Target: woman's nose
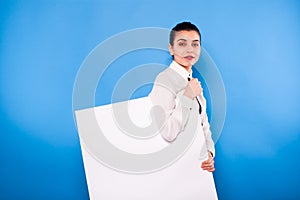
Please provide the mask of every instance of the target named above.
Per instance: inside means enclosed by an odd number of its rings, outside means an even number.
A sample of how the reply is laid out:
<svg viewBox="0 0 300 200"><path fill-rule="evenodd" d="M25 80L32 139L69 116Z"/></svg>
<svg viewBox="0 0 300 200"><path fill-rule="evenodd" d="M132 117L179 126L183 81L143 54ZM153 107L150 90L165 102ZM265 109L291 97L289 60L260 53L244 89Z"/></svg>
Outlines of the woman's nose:
<svg viewBox="0 0 300 200"><path fill-rule="evenodd" d="M186 48L187 52L192 52L193 50L192 46L191 45L187 45L187 50Z"/></svg>

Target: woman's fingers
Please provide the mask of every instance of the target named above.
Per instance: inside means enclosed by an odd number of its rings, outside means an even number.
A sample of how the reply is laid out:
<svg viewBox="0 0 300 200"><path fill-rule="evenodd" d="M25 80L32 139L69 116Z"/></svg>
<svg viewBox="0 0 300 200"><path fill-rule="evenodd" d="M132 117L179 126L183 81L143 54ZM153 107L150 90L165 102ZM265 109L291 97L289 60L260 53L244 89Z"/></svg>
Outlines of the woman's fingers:
<svg viewBox="0 0 300 200"><path fill-rule="evenodd" d="M202 161L201 168L204 170L208 170L206 171L213 172L215 170L214 165L214 160L211 156L209 159L203 162Z"/></svg>

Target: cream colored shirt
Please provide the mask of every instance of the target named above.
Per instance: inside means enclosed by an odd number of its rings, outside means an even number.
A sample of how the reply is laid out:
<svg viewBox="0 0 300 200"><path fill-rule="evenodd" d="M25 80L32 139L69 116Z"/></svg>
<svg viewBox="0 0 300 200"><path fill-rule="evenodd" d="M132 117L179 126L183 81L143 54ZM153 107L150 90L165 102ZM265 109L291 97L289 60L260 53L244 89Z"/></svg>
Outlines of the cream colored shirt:
<svg viewBox="0 0 300 200"><path fill-rule="evenodd" d="M192 78L192 71L190 73L177 63L174 60L167 69L162 72L157 76L152 90L149 96L152 102L153 106L157 106L158 109L161 109L160 112L156 112L155 116L156 120L160 123L160 126L163 131L161 131L162 136L166 141L171 142L176 139L179 134L184 130L187 123L189 119L190 114L194 113L198 113L200 122L203 130L204 135L207 148L215 157L215 152L214 143L211 136L210 126L208 120L206 109L206 101L202 93L197 97L201 105L202 110L201 115L197 112L191 112L192 109L199 109L198 103L195 98L193 100L183 95L185 88L188 83L187 77Z"/></svg>

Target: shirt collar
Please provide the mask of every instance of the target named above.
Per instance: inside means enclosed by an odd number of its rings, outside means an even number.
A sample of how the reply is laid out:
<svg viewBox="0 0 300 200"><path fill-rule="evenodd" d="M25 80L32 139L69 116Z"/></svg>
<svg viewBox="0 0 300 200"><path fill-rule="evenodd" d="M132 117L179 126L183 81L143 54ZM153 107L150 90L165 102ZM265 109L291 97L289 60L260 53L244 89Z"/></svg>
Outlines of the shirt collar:
<svg viewBox="0 0 300 200"><path fill-rule="evenodd" d="M180 76L181 75L186 81L188 77L191 78L192 78L192 69L190 73L183 67L176 62L174 61L170 64L170 68L177 72Z"/></svg>

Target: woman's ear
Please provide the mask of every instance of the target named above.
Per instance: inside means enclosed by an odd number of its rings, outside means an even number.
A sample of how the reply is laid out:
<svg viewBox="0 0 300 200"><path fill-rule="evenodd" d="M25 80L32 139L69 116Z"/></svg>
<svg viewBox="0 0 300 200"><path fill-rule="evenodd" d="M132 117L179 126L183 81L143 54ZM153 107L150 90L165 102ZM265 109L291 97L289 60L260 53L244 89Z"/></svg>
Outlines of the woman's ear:
<svg viewBox="0 0 300 200"><path fill-rule="evenodd" d="M173 46L170 44L168 46L171 56L172 55L173 57L174 53Z"/></svg>

